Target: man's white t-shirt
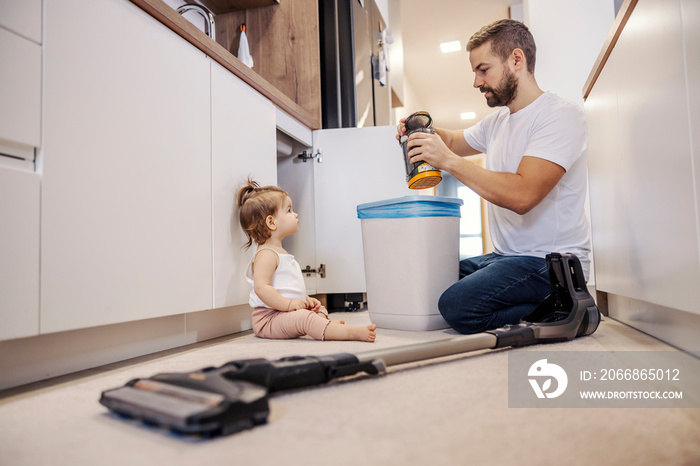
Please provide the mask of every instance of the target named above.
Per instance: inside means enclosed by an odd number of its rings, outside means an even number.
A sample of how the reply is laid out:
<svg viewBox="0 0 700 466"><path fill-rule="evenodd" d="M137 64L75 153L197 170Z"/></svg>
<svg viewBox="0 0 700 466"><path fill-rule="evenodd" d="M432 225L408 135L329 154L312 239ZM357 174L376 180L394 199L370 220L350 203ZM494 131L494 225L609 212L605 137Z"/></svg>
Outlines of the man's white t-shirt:
<svg viewBox="0 0 700 466"><path fill-rule="evenodd" d="M588 137L584 114L578 105L547 91L528 106L512 114L506 106L485 118L475 125L464 130L465 141L473 148L486 154L486 168L491 171L515 173L523 156L533 156L556 163L565 169L566 173L548 195L528 213L520 215L510 210L488 203L488 216L490 232L496 253L507 255L525 255L545 258L550 252L573 253L580 259L585 277L588 278L590 262L589 257L590 247L589 226L584 209L587 187L586 153Z"/></svg>

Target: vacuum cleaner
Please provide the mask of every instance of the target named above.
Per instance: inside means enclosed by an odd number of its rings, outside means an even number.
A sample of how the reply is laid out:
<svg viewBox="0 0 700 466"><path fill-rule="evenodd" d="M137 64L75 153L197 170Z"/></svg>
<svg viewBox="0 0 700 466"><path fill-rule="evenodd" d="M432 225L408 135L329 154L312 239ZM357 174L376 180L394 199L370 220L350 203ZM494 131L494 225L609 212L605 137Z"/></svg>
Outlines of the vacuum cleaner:
<svg viewBox="0 0 700 466"><path fill-rule="evenodd" d="M354 354L344 353L321 356L292 356L273 361L265 359L248 359L232 361L218 367L208 367L194 372L158 374L152 377L132 380L124 386L104 391L99 402L118 415L170 430L175 433L208 438L235 433L267 422L269 411L268 397L271 393L323 384L335 379L363 372L374 375L383 373L391 366L480 350L566 341L592 334L598 327L600 315L593 299L587 290L580 263L576 255L553 253L546 257L552 292L531 313L516 324L478 334L458 336L448 339Z"/></svg>
<svg viewBox="0 0 700 466"><path fill-rule="evenodd" d="M415 190L435 187L442 179L442 174L440 170L425 162L410 163L410 157L408 153L407 142L410 135L416 132L435 133L435 131L432 127L432 119L428 112L421 111L414 113L407 117L404 123L406 130L405 134L401 137L399 142L402 147L408 187Z"/></svg>

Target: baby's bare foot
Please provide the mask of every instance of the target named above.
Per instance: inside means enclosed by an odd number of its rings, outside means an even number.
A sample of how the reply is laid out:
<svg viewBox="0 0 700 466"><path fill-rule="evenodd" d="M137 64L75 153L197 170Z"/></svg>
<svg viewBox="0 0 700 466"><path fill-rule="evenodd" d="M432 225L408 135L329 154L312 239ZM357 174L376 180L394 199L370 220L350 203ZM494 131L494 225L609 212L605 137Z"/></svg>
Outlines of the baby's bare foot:
<svg viewBox="0 0 700 466"><path fill-rule="evenodd" d="M376 325L372 324L364 327L354 327L335 321L337 322L332 322L327 326L324 337L325 340L354 340L359 341L374 342L376 338Z"/></svg>
<svg viewBox="0 0 700 466"><path fill-rule="evenodd" d="M352 335L350 339L354 340L370 342L374 342L376 338L376 325L372 324L364 327L348 327Z"/></svg>
<svg viewBox="0 0 700 466"><path fill-rule="evenodd" d="M357 329L358 340L363 341L370 342L374 342L376 338L376 325L372 324L365 327L355 327L356 331Z"/></svg>

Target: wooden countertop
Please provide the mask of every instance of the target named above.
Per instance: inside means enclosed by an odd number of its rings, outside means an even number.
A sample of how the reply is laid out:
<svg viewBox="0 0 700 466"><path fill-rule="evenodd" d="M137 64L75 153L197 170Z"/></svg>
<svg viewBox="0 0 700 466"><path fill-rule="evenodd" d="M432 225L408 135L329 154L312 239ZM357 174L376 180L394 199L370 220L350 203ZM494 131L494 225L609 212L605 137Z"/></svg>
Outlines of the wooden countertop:
<svg viewBox="0 0 700 466"><path fill-rule="evenodd" d="M321 122L319 118L301 107L271 84L245 65L222 46L213 40L161 0L129 0L132 2L223 66L268 99L279 108L284 111L307 127L312 130L321 128Z"/></svg>
<svg viewBox="0 0 700 466"><path fill-rule="evenodd" d="M616 16L615 20L601 51L585 84L583 90L583 96L584 100L587 98L618 40L618 39L638 1L639 0L625 0Z"/></svg>

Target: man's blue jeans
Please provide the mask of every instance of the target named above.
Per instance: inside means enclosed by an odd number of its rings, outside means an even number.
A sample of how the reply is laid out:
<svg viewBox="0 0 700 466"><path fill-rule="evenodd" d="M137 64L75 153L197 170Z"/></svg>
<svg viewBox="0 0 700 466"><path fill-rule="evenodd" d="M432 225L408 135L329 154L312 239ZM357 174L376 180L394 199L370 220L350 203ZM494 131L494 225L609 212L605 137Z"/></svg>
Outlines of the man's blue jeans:
<svg viewBox="0 0 700 466"><path fill-rule="evenodd" d="M460 262L460 280L445 291L439 299L438 308L443 317L452 328L463 334L470 334L501 327L507 324L516 324L523 317L532 312L535 308L550 292L550 279L545 259L531 256L508 256L493 253L466 259Z"/></svg>

